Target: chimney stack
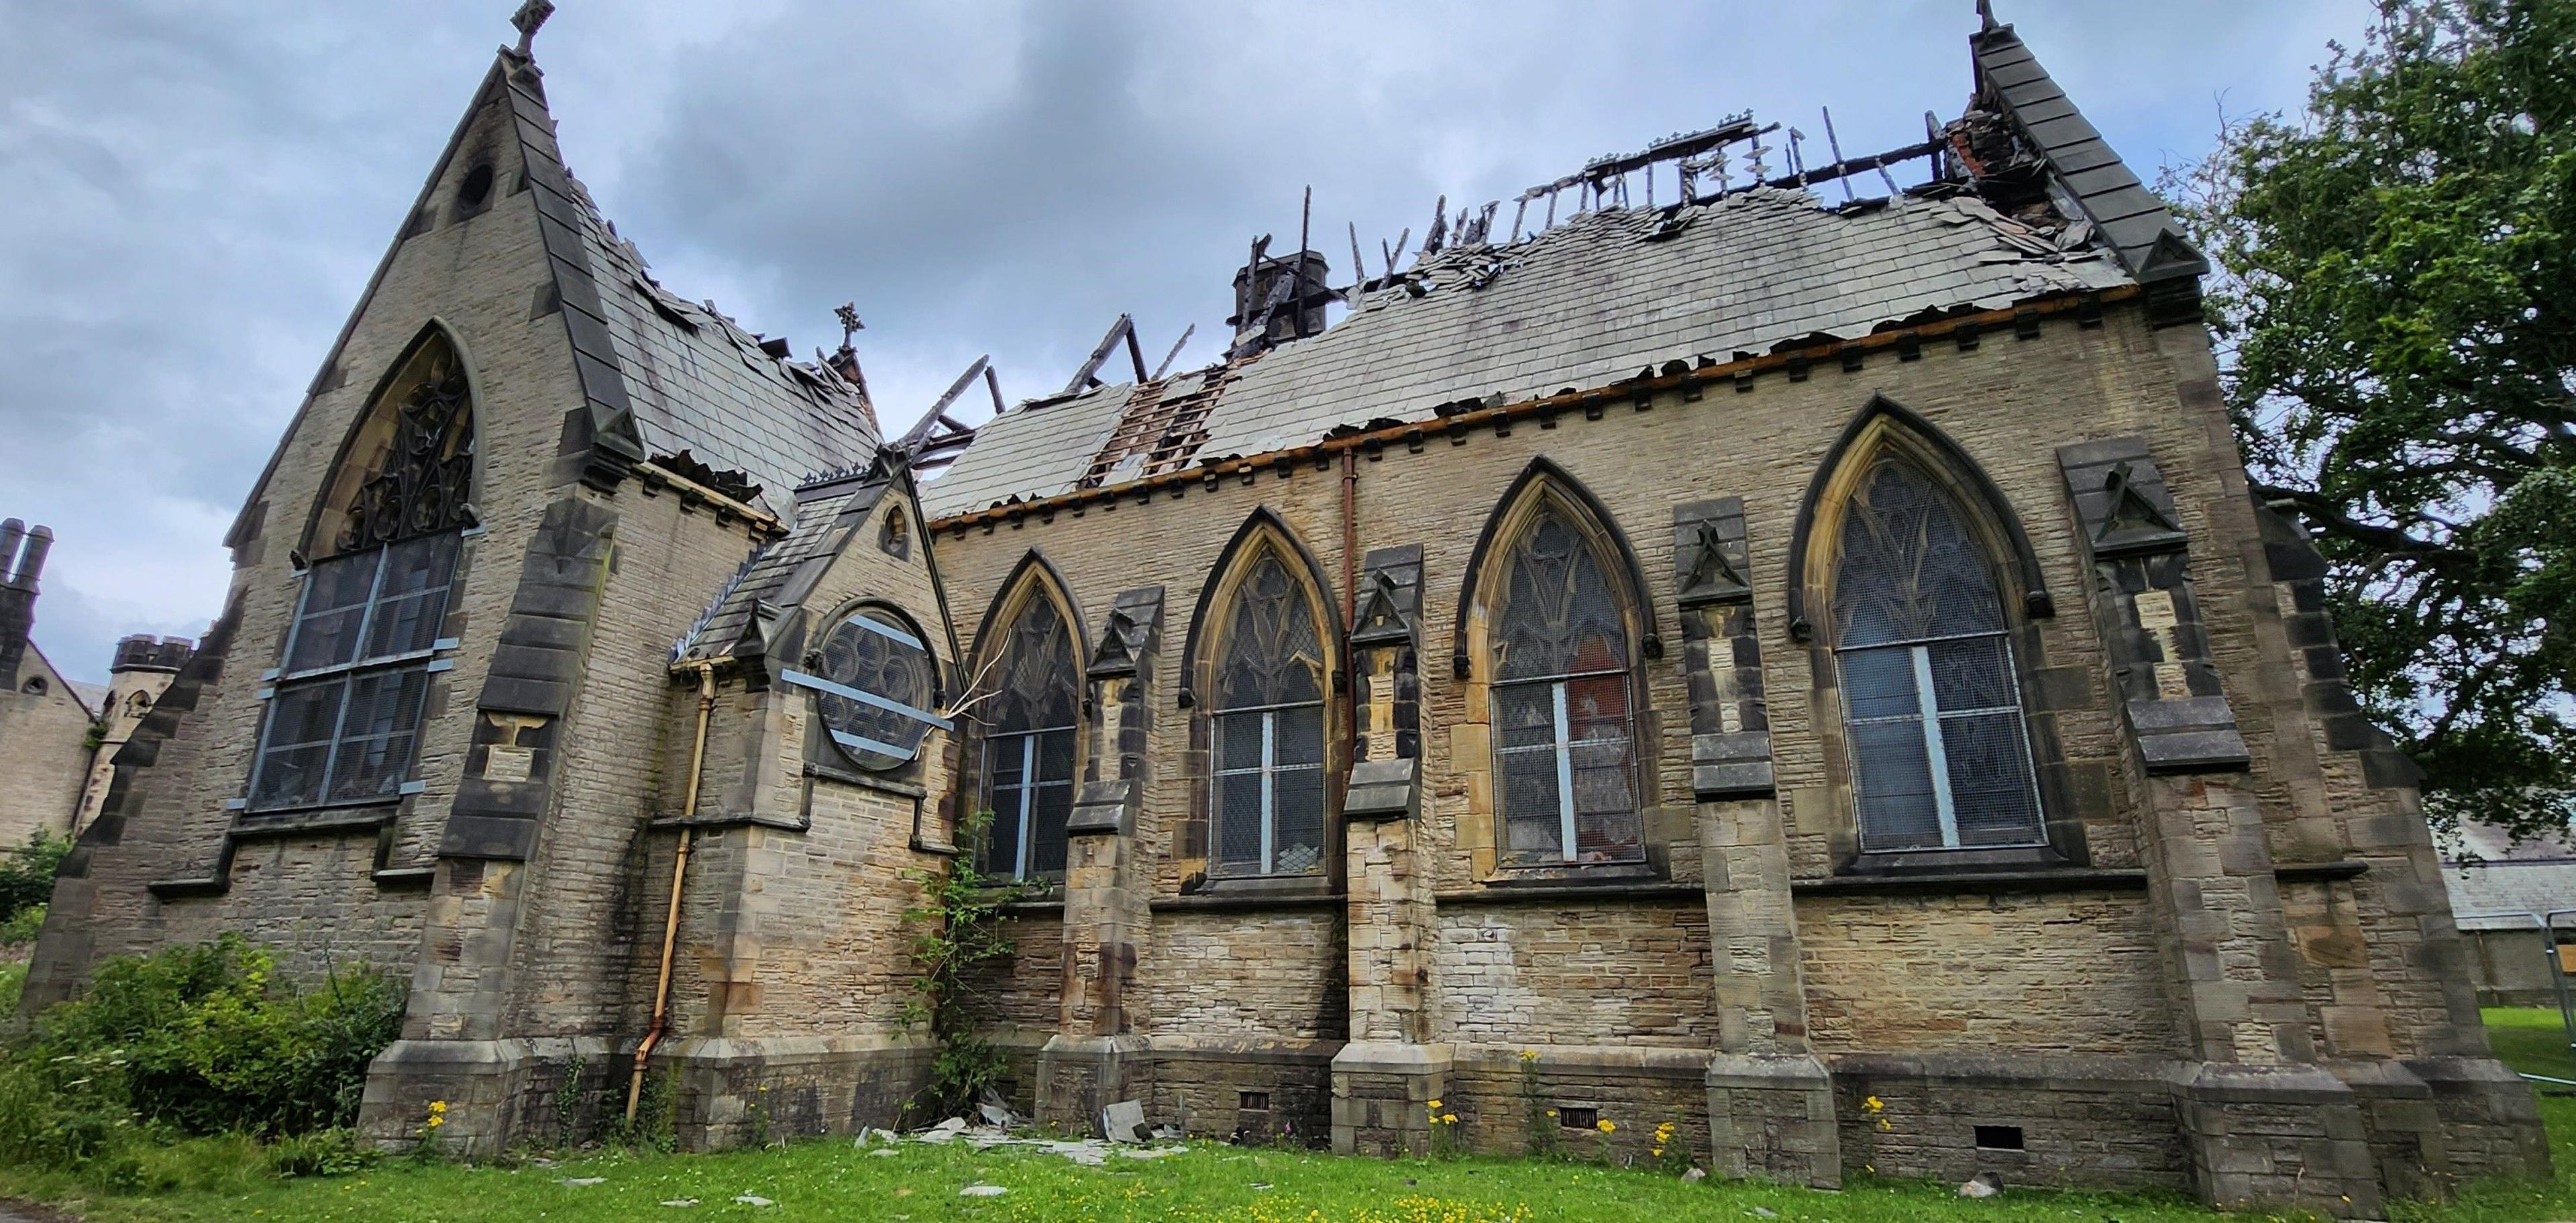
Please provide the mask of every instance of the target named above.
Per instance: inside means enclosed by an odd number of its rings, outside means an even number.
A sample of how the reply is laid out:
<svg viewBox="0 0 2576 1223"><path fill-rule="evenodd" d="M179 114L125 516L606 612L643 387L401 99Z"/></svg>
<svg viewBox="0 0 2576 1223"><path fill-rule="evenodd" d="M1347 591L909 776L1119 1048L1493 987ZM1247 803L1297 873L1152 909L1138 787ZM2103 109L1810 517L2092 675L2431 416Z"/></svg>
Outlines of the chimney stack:
<svg viewBox="0 0 2576 1223"><path fill-rule="evenodd" d="M1255 245L1253 260L1234 277L1236 313L1226 321L1237 330L1230 356L1240 358L1323 332L1326 322L1326 305L1338 298L1328 284L1329 265L1323 255L1310 249L1287 257L1266 256L1266 241Z"/></svg>
<svg viewBox="0 0 2576 1223"><path fill-rule="evenodd" d="M0 522L0 681L7 683L7 691L15 692L18 672L31 633L41 571L52 541L52 532L41 524L30 529L18 518Z"/></svg>

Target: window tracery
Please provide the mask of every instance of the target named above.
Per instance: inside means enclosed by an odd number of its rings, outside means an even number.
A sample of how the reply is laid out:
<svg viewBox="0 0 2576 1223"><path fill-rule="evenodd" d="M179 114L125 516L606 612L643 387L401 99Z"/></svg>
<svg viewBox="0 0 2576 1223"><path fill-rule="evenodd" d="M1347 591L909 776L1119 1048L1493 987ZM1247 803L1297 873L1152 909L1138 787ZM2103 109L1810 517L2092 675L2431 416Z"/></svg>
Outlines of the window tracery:
<svg viewBox="0 0 2576 1223"><path fill-rule="evenodd" d="M981 749L981 805L993 815L979 853L984 872L1014 878L1059 875L1066 869L1066 824L1071 812L1080 706L1071 630L1052 599L1033 591L1006 632L981 716L986 724Z"/></svg>
<svg viewBox="0 0 2576 1223"><path fill-rule="evenodd" d="M337 502L331 554L308 566L282 650L283 658L269 699L245 805L253 813L321 806L391 802L408 788L425 700L460 552L460 530L471 523L473 405L463 361L443 332L431 331L405 355L398 374L359 421L344 455L345 467L327 487L348 490Z"/></svg>
<svg viewBox="0 0 2576 1223"><path fill-rule="evenodd" d="M1299 875L1321 871L1325 846L1325 649L1308 589L1289 570L1276 547L1264 547L1234 589L1216 654L1212 701L1214 873L1221 875Z"/></svg>
<svg viewBox="0 0 2576 1223"><path fill-rule="evenodd" d="M1490 613L1492 708L1503 860L1518 866L1633 860L1643 855L1637 794L1630 631L1620 588L1596 542L1550 497L1524 522L1502 554L1498 597Z"/></svg>
<svg viewBox="0 0 2576 1223"><path fill-rule="evenodd" d="M2045 839L2003 600L1993 561L1956 502L1920 465L1890 454L1865 469L1844 506L1832 585L1833 648L1840 679L1862 849L1877 852L2037 845Z"/></svg>

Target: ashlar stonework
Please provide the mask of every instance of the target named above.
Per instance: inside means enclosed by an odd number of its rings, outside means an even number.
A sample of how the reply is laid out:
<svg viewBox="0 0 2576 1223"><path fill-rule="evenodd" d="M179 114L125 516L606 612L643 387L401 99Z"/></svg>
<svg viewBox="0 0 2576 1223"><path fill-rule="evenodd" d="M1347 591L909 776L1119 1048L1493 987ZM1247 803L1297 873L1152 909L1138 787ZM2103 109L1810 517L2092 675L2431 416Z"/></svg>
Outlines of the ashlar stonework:
<svg viewBox="0 0 2576 1223"><path fill-rule="evenodd" d="M1234 342L1215 366L1107 384L1117 330L1071 387L967 428L945 400L908 438L883 440L852 349L810 362L661 286L562 165L540 73L524 45L500 53L230 535L236 574L223 617L115 752L100 809L64 870L26 994L31 1008L73 995L101 957L238 929L302 968L362 957L411 977L406 1028L370 1074L363 1128L396 1147L445 1099L445 1142L484 1152L615 1118L658 1083L690 1148L903 1123L935 1051L907 1014L919 880L963 856L1034 886L982 991L1015 1106L1077 1129L1123 1099L1192 1134L1295 1139L1354 1153L1425 1151L1435 1099L1474 1148L1639 1152L1663 1122L1713 1172L1834 1186L1849 1171L2162 1187L2364 1218L2475 1176L2547 1167L2532 1094L2489 1055L2409 765L2357 711L2321 607L2321 565L2296 523L2251 499L2197 305L2203 262L2008 25L1972 34L1972 105L1923 147L1929 181L1871 200L1744 168L1764 129L1736 122L1593 167L1517 206L1461 213L1407 266L1334 288L1322 254L1258 255L1239 273ZM1689 193L1640 206L1652 175Z"/></svg>

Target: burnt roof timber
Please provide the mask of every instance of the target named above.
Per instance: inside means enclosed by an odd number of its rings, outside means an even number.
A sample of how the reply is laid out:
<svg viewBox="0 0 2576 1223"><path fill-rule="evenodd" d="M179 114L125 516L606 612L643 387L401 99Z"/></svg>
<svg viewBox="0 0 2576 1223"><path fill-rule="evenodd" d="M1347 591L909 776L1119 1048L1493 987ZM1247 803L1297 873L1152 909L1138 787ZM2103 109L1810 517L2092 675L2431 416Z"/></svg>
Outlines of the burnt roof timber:
<svg viewBox="0 0 2576 1223"><path fill-rule="evenodd" d="M1058 395L1069 395L1098 382L1095 373L1123 338L1129 346L1140 382L1145 377L1141 355L1135 352L1133 315L1122 313Z"/></svg>
<svg viewBox="0 0 2576 1223"><path fill-rule="evenodd" d="M979 375L990 375L989 353L976 359L948 388L898 444L897 448L910 453L930 438L935 427L945 422L953 429L963 427L945 416L946 410Z"/></svg>
<svg viewBox="0 0 2576 1223"><path fill-rule="evenodd" d="M1335 434L1274 451L1194 463L1115 484L1090 485L1051 495L989 505L973 510L925 519L928 529L962 529L981 521L998 521L1084 502L1138 496L1164 486L1213 480L1222 472L1246 471L1301 456L1378 445L1435 429L1451 433L1530 416L1578 409L1587 402L1631 399L1690 384L1715 384L1847 351L1874 351L1956 334L1963 328L1983 330L2008 326L2023 318L2078 314L2092 306L2142 298L2146 290L2139 284L2123 284L2094 290L2066 291L2001 308L1957 314L1933 321L1889 328L1852 340L1824 340L1650 378L1640 378L1491 406L1434 420L1411 420Z"/></svg>

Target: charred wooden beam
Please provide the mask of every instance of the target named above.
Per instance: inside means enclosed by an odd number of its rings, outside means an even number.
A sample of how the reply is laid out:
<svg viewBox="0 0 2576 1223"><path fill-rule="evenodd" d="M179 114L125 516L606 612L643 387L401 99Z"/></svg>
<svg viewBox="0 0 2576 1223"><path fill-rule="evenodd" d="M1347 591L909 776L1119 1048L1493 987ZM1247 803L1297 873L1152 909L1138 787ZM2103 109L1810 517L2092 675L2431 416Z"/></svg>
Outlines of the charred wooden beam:
<svg viewBox="0 0 2576 1223"><path fill-rule="evenodd" d="M1131 315L1121 314L1059 395L1071 395L1097 383L1096 372L1123 339L1133 346L1133 321ZM1136 360L1141 378L1142 363L1140 355Z"/></svg>

